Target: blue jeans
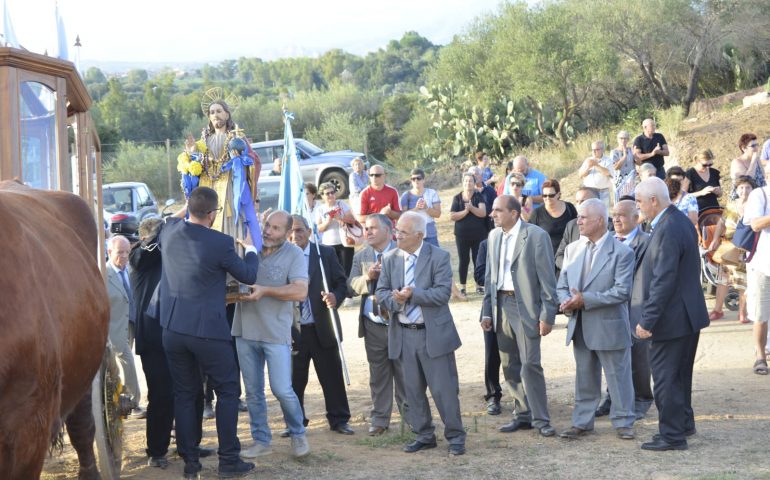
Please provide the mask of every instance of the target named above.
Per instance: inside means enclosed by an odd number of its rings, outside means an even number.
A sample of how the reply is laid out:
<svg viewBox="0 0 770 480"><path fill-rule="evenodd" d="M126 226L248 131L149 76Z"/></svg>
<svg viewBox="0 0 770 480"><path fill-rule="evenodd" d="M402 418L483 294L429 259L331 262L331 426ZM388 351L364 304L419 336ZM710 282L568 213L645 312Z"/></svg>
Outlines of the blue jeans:
<svg viewBox="0 0 770 480"><path fill-rule="evenodd" d="M267 361L271 392L278 399L291 437L305 434L305 428L303 424L303 412L299 401L292 387L292 370L291 347L287 345L248 340L241 337L236 337L236 346L246 392L246 402L249 410L251 436L255 441L264 445L270 445L272 437L267 418L267 408L265 390L264 366Z"/></svg>

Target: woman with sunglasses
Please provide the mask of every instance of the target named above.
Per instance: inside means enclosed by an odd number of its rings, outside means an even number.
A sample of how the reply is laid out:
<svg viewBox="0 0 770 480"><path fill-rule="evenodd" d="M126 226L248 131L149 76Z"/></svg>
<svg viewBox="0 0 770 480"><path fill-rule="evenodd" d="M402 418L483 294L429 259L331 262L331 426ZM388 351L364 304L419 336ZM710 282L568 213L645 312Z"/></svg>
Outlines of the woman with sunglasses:
<svg viewBox="0 0 770 480"><path fill-rule="evenodd" d="M543 208L537 208L531 213L529 223L539 226L548 233L551 239L553 248L554 256L562 239L567 223L571 220L577 218L577 211L574 205L560 199L560 183L555 179L549 179L544 182L542 186L542 195L544 202Z"/></svg>
<svg viewBox="0 0 770 480"><path fill-rule="evenodd" d="M760 158L760 145L756 135L752 133L743 133L739 139L738 146L742 154L731 161L730 170L730 176L733 183L733 187L728 198L732 201L738 198L738 194L736 188L738 178L742 176L750 176L758 187L765 187L765 179L764 170Z"/></svg>
<svg viewBox="0 0 770 480"><path fill-rule="evenodd" d="M411 175L410 179L412 188L401 195L400 204L402 212L412 210L425 217L427 223L426 228L426 234L423 240L439 248L435 219L439 218L441 214L441 203L436 191L425 187L425 173L423 169L416 168L411 171Z"/></svg>
<svg viewBox="0 0 770 480"><path fill-rule="evenodd" d="M521 206L521 219L528 222L533 208L531 198L528 196L522 193L522 191L526 181L523 174L516 172L511 172L507 177L509 182L510 194L518 200Z"/></svg>
<svg viewBox="0 0 770 480"><path fill-rule="evenodd" d="M694 156L695 166L687 170L683 183L683 187L696 198L698 204L699 212L703 212L706 208L720 208L719 202L718 198L722 195L722 191L720 183L720 172L712 166L714 162L714 156L710 149L705 149Z"/></svg>
<svg viewBox="0 0 770 480"><path fill-rule="evenodd" d="M350 274L354 252L354 248L346 245L345 240L346 236L344 228L345 224L354 224L356 221L350 208L346 203L336 198L336 187L330 183L325 183L320 186L322 199L314 210L314 218L320 237L320 243L333 248L347 276Z"/></svg>
<svg viewBox="0 0 770 480"><path fill-rule="evenodd" d="M460 290L462 294L466 295L466 283L469 265L472 257L475 265L480 243L487 238L488 231L487 216L488 209L484 202L484 196L476 188L476 180L473 174L467 173L462 176L463 190L453 197L450 213L450 219L455 222L454 229L455 239L459 260L459 270Z"/></svg>

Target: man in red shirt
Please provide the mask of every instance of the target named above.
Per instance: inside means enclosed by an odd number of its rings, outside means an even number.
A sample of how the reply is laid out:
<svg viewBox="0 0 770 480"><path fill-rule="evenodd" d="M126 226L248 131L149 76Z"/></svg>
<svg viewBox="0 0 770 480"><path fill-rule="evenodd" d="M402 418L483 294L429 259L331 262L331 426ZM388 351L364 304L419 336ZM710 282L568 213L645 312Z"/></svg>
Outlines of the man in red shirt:
<svg viewBox="0 0 770 480"><path fill-rule="evenodd" d="M374 165L369 169L370 185L362 191L360 196L361 206L359 220L362 224L366 221L366 217L371 214L378 213L386 215L394 224L401 214L399 203L398 191L385 183L386 177L384 169L381 165Z"/></svg>

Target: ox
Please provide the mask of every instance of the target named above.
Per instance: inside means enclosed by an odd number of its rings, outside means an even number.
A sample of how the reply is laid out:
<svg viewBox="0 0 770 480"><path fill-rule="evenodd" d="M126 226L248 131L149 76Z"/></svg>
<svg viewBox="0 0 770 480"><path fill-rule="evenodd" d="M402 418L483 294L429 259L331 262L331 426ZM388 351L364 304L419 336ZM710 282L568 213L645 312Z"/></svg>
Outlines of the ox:
<svg viewBox="0 0 770 480"><path fill-rule="evenodd" d="M10 181L0 182L0 332L0 476L12 479L31 479L40 477L47 450L58 437L64 419L73 446L78 454L81 478L98 478L94 450L94 421L91 410L90 387L102 359L107 337L109 320L109 302L97 261L98 236L93 215L84 201L71 193L38 190Z"/></svg>

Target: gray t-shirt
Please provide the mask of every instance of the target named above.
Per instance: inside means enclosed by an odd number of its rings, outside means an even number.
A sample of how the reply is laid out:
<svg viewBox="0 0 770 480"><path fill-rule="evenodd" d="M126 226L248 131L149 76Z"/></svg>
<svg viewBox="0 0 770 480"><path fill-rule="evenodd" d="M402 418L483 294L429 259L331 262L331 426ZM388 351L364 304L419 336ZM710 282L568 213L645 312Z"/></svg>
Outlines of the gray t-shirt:
<svg viewBox="0 0 770 480"><path fill-rule="evenodd" d="M237 302L233 321L232 336L240 336L248 340L277 344L291 345L291 328L293 320L295 302L280 300L270 297L263 297L257 302ZM308 281L308 274L302 249L287 241L279 249L267 256L259 252L259 267L256 281L256 285L269 286L284 286L296 280Z"/></svg>

